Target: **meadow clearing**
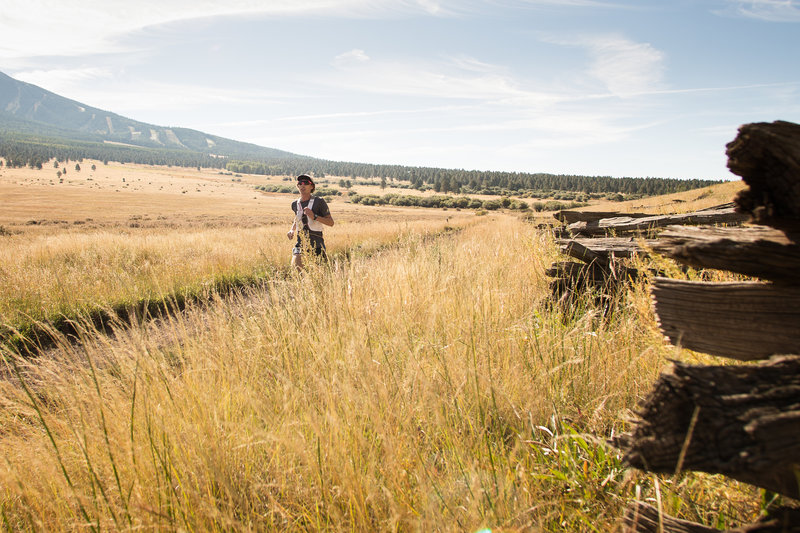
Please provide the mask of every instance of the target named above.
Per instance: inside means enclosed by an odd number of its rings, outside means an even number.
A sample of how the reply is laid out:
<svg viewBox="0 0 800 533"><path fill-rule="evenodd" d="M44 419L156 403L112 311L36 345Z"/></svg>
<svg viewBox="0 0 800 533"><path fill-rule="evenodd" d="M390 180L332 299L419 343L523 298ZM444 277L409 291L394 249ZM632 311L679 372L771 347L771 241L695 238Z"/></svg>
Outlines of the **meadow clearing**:
<svg viewBox="0 0 800 533"><path fill-rule="evenodd" d="M0 390L0 520L7 530L188 530L523 531L614 531L625 503L634 497L656 502L669 514L723 527L751 520L761 509L758 490L717 476L689 473L660 477L626 469L606 439L625 428L632 411L669 359L707 362L710 358L666 345L654 323L645 281L625 296L614 315L605 319L587 303L566 310L548 304L546 269L559 255L551 235L513 213L356 206L338 198L330 205L337 224L326 233L332 260L298 275L289 268L290 195L254 193L264 177L234 177L193 169L149 168L110 164L66 183L50 183L51 170L0 169L0 322L16 330L64 315L78 324L78 343L53 330L53 344L36 357L23 357L5 345ZM86 318L93 312L150 300L175 300L182 290L197 295L182 311L110 326L111 331L99 331ZM731 200L736 184L614 208L666 210L666 204L690 210Z"/></svg>

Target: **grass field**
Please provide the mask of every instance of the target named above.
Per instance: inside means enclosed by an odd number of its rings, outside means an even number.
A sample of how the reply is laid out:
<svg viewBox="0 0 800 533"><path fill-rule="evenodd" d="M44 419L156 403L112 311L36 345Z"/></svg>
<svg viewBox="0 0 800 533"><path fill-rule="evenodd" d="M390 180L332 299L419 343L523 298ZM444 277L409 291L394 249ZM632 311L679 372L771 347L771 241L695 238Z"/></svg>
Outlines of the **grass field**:
<svg viewBox="0 0 800 533"><path fill-rule="evenodd" d="M108 168L109 180L148 180L139 190L121 191L84 184L36 184L36 171L1 170L0 317L13 327L62 315L78 320L95 309L151 299L171 300L182 290L200 294L181 311L100 332L84 320L77 345L54 331L55 345L36 358L25 358L4 347L0 395L0 517L6 530L278 530L613 531L627 501L637 497L659 503L666 513L722 527L750 520L759 510L759 492L717 476L686 473L659 477L626 469L606 439L625 428L631 412L670 358L706 362L706 357L665 345L654 323L645 284L631 290L612 317L604 319L587 303L565 311L547 304L549 290L544 271L559 255L551 237L515 215L352 206L339 199L330 205L337 224L325 234L334 260L299 275L288 269L289 195L254 195L250 176L240 182L190 169L129 168ZM705 196L651 200L653 213L670 204L703 207L730 200L734 186L724 184ZM219 278L251 280L223 293ZM206 178L207 188L190 189Z"/></svg>

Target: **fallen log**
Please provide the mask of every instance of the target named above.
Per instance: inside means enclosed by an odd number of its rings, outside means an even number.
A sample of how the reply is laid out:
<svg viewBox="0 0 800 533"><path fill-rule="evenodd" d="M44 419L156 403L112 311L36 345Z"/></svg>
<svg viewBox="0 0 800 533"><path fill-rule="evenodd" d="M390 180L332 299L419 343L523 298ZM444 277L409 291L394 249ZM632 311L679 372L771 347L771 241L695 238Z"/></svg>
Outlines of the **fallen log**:
<svg viewBox="0 0 800 533"><path fill-rule="evenodd" d="M545 273L549 276L576 282L584 280L608 283L609 282L627 281L637 279L639 274L637 269L618 264L614 264L606 266L598 263L556 262Z"/></svg>
<svg viewBox="0 0 800 533"><path fill-rule="evenodd" d="M652 213L627 213L599 211L588 211L560 210L553 214L554 218L562 223L571 224L575 222L594 222L602 219L619 217L642 218L656 216ZM698 210L698 212L705 211L711 211L735 207L733 202L722 204Z"/></svg>
<svg viewBox="0 0 800 533"><path fill-rule="evenodd" d="M560 239L556 241L561 247L562 253L585 262L597 261L607 263L615 258L629 258L635 255L647 255L646 247L652 246L656 240L638 240L631 237L610 237L606 238L586 238ZM642 242L644 247L640 246Z"/></svg>
<svg viewBox="0 0 800 533"><path fill-rule="evenodd" d="M688 521L674 518L659 512L657 508L640 501L635 501L628 504L623 519L624 533L720 533L718 529L705 526Z"/></svg>
<svg viewBox="0 0 800 533"><path fill-rule="evenodd" d="M657 215L640 218L634 218L626 216L620 216L602 219L592 222L579 221L569 225L568 230L573 234L586 236L601 235L611 232L618 234L640 232L672 225L698 225L721 224L739 224L749 219L748 215L739 213L732 207L720 209L697 211L689 213L665 215Z"/></svg>
<svg viewBox="0 0 800 533"><path fill-rule="evenodd" d="M561 248L561 252L569 256L580 260L586 263L597 263L602 265L606 265L610 259L607 256L591 249L590 247L583 243L575 240L568 240ZM565 241L557 241L561 243Z"/></svg>
<svg viewBox="0 0 800 533"><path fill-rule="evenodd" d="M782 231L763 226L734 228L706 227L668 227L652 245L653 250L672 258L681 263L696 268L708 268L728 271L782 283L800 285L800 243L794 242Z"/></svg>
<svg viewBox="0 0 800 533"><path fill-rule="evenodd" d="M586 293L587 290L594 290L601 294L609 293L609 285L607 280L586 278L575 279L565 278L561 277L554 280L550 283L550 289L552 294L558 299L568 293L574 297L579 298Z"/></svg>
<svg viewBox="0 0 800 533"><path fill-rule="evenodd" d="M637 414L638 419L632 431L618 436L612 443L622 451L624 460L633 467L653 472L673 474L686 470L719 473L794 498L800 496L798 476L800 472L800 356L776 356L767 362L756 365L696 366L675 362L671 370L662 374Z"/></svg>
<svg viewBox="0 0 800 533"><path fill-rule="evenodd" d="M553 214L555 218L563 223L570 224L577 222L593 222L602 219L623 216L634 218L640 218L653 216L652 213L630 213L610 212L588 211L561 210Z"/></svg>
<svg viewBox="0 0 800 533"><path fill-rule="evenodd" d="M708 211L712 211L730 208L735 208L736 204L733 202L728 202L714 206L711 206L706 208L698 209L697 212Z"/></svg>
<svg viewBox="0 0 800 533"><path fill-rule="evenodd" d="M736 139L727 145L728 167L735 174L741 176L749 188L739 192L734 201L741 212L751 215L754 222L786 230L793 233L800 233L800 125L784 121L776 121L772 123L754 123L741 126Z"/></svg>
<svg viewBox="0 0 800 533"><path fill-rule="evenodd" d="M651 291L655 313L661 330L672 344L695 351L742 360L765 359L776 354L796 353L800 348L800 286L781 286L768 283L746 282L718 283L682 281L659 277L654 279Z"/></svg>
<svg viewBox="0 0 800 533"><path fill-rule="evenodd" d="M655 507L644 502L636 501L630 503L626 509L623 521L625 533L722 533L718 529L671 517L659 512ZM767 516L761 518L758 522L727 530L723 533L800 533L800 510L786 507L772 510Z"/></svg>
<svg viewBox="0 0 800 533"><path fill-rule="evenodd" d="M547 276L554 277L571 281L578 281L584 279L594 281L605 281L609 275L609 270L601 265L596 263L589 264L573 262L556 262L545 272Z"/></svg>

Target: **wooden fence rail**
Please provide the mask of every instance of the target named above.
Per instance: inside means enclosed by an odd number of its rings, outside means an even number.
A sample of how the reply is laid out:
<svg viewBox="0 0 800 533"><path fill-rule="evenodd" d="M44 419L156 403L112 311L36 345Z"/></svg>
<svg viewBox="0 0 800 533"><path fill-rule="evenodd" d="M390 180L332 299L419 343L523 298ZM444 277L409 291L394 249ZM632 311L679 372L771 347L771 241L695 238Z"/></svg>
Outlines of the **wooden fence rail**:
<svg viewBox="0 0 800 533"><path fill-rule="evenodd" d="M660 376L648 397L641 402L632 430L613 439L629 466L653 472L671 474L692 470L722 474L792 498L800 498L800 125L781 122L742 125L736 139L728 145L729 168L749 186L738 194L733 203L681 215L659 215L564 211L556 214L572 238L557 240L563 253L576 260L554 263L547 273L556 280L550 286L561 302L588 289L613 293L615 287L638 278L641 273L624 261L654 252L672 258L685 267L728 271L756 279L752 281L720 283L676 280L655 276L651 288L654 312L665 338L677 346L722 357L757 363L746 365L694 366L676 362ZM710 532L717 529L669 517L647 503L631 501L623 519L623 527L630 533ZM782 508L775 509L756 523L729 530L743 533L800 531L800 509Z"/></svg>
<svg viewBox="0 0 800 533"><path fill-rule="evenodd" d="M800 125L782 122L742 125L736 139L728 145L729 167L750 186L735 198L736 212L750 216L750 222L761 226L739 228L671 227L650 248L694 268L720 269L756 277L762 281L735 283L710 283L655 279L652 288L653 307L663 333L675 345L724 357L760 362L748 365L692 366L677 362L659 378L649 396L642 403L631 431L614 439L628 464L647 471L674 474L688 469L722 474L796 499L800 496ZM643 502L631 502L622 521L629 532L706 532L714 529L669 517ZM800 510L779 508L758 522L732 530L740 532L777 532L800 531Z"/></svg>

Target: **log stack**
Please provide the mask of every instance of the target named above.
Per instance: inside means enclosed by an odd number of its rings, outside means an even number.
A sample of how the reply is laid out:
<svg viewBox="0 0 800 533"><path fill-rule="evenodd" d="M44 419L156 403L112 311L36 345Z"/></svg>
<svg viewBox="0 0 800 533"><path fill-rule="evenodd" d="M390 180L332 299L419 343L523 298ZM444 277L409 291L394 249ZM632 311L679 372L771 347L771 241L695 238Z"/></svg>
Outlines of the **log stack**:
<svg viewBox="0 0 800 533"><path fill-rule="evenodd" d="M556 239L563 253L578 261L554 263L546 273L555 280L551 282L551 291L556 301L569 302L578 299L590 289L594 295L597 303L608 303L619 290L638 278L640 273L627 261L636 256L645 256L658 240L647 236L656 236L663 228L676 224L740 224L749 217L736 211L733 203L689 213L665 215L630 213L561 211L555 214L556 219L567 225L565 229L572 237Z"/></svg>
<svg viewBox="0 0 800 533"><path fill-rule="evenodd" d="M596 305L606 308L612 303L618 290L639 277L639 272L624 261L638 255L645 255L647 242L630 237L608 237L604 238L577 238L556 240L561 248L561 252L578 261L564 261L553 263L545 273L554 279L550 284L551 293L556 301L568 304L581 299L588 291L593 297Z"/></svg>
<svg viewBox="0 0 800 533"><path fill-rule="evenodd" d="M719 473L794 499L800 498L800 125L783 122L742 125L736 139L728 145L729 168L742 177L748 187L735 200L736 212L747 215L756 226L739 228L693 227L670 227L651 248L691 267L717 269L758 277L761 281L728 283L689 282L656 277L651 291L654 308L662 332L674 345L723 357L758 363L742 365L692 366L677 362L658 379L650 395L641 404L633 430L613 440L629 465L651 472L674 474L687 470ZM628 532L669 532L714 531L701 525L671 518L643 502L631 503L623 520ZM766 532L800 531L800 510L781 508L758 522L731 531Z"/></svg>

